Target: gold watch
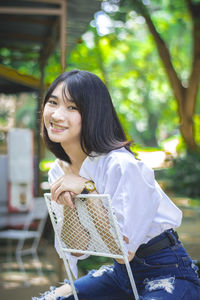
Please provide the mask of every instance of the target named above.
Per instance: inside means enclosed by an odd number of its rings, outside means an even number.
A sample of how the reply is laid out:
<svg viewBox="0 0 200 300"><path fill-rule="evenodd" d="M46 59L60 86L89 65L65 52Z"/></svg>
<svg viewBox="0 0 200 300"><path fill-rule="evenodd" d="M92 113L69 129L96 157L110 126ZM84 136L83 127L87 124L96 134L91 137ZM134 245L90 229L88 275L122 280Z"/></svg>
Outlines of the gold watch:
<svg viewBox="0 0 200 300"><path fill-rule="evenodd" d="M82 194L89 194L91 192L95 191L96 188L94 182L91 180L87 181L86 180L84 187L84 188L81 193Z"/></svg>

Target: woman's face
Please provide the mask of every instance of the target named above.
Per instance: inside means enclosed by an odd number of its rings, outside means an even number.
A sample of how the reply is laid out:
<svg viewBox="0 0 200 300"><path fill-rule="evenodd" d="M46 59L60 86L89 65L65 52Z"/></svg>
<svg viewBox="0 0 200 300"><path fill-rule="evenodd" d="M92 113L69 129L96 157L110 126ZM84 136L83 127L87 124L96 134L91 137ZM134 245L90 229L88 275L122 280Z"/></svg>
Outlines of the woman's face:
<svg viewBox="0 0 200 300"><path fill-rule="evenodd" d="M44 124L47 130L48 134L50 140L54 142L61 143L62 147L69 146L77 145L77 142L80 146L81 126L81 116L79 111L77 108L76 104L72 101L68 99L63 99L63 93L62 89L63 87L63 83L60 83L54 90L45 105L43 115Z"/></svg>

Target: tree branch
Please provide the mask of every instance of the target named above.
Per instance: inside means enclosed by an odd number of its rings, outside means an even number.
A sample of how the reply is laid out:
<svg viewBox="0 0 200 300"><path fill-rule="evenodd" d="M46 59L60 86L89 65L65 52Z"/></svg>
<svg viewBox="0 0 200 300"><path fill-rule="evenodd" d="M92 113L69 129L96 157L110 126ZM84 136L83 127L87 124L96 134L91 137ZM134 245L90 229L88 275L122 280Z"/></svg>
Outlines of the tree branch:
<svg viewBox="0 0 200 300"><path fill-rule="evenodd" d="M171 58L169 50L166 45L165 41L163 40L158 32L155 27L151 19L147 10L140 0L137 0L138 7L141 14L145 19L150 32L152 34L157 47L158 52L161 59L165 68L168 78L173 90L175 96L179 103L181 109L182 105L183 95L185 93L185 89L182 85L180 80L172 64Z"/></svg>
<svg viewBox="0 0 200 300"><path fill-rule="evenodd" d="M192 16L193 12L192 5L192 1L190 0L185 0L189 10Z"/></svg>

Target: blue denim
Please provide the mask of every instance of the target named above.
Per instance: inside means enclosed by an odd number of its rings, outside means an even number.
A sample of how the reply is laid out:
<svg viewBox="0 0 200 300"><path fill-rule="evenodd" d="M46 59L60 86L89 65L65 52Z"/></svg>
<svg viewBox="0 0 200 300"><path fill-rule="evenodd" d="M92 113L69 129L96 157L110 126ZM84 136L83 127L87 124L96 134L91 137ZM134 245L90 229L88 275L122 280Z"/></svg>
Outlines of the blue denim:
<svg viewBox="0 0 200 300"><path fill-rule="evenodd" d="M144 258L138 258L136 255L130 263L132 271L138 291L141 300L183 300L200 300L200 281L197 275L197 268L195 264L186 252L180 241L179 242L171 230L169 230L149 241L148 245L152 244L156 241L163 239L168 233L174 241L174 245L161 250L152 255L147 256ZM130 284L125 265L117 263L114 259L114 266L103 266L97 271L93 270L86 275L74 282L78 296L80 300L129 300L134 299L133 293ZM67 297L57 297L57 300L71 300L75 299L72 295Z"/></svg>
<svg viewBox="0 0 200 300"><path fill-rule="evenodd" d="M130 263L132 271L138 291L141 300L166 300L164 299L179 300L183 299L188 300L200 300L200 282L197 275L197 268L191 258L189 257L181 243L174 235L172 230L168 230L157 237L149 241L148 245L150 245L157 241L163 239L168 233L174 241L174 245L159 251L152 255L142 258L135 257ZM97 271L93 270L86 275L74 282L78 295L79 299L94 300L129 300L134 298L125 266L114 261L114 266L103 266ZM57 300L71 300L75 299L72 295L68 297L57 297Z"/></svg>

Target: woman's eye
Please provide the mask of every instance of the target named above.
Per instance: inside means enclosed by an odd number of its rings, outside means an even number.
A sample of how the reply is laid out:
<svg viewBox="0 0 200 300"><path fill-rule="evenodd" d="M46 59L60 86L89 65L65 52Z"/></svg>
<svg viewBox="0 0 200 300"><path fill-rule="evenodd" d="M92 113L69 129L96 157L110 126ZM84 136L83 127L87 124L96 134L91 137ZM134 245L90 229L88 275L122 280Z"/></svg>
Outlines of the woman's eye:
<svg viewBox="0 0 200 300"><path fill-rule="evenodd" d="M75 106L68 106L68 109L71 110L77 110L77 107Z"/></svg>
<svg viewBox="0 0 200 300"><path fill-rule="evenodd" d="M48 103L54 105L58 104L57 103L56 101L52 100L48 100Z"/></svg>

